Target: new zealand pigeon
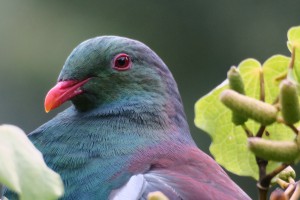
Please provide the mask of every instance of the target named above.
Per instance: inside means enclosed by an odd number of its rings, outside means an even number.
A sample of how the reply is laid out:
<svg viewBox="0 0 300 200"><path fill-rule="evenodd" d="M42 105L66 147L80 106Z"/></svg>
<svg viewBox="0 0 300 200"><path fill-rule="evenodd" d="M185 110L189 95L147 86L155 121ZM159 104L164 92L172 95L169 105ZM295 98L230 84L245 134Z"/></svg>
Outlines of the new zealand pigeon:
<svg viewBox="0 0 300 200"><path fill-rule="evenodd" d="M29 137L36 147L41 151L48 166L61 175L65 186L65 193L62 199L69 200L103 200L108 199L123 200L146 199L149 192L160 191L170 199L198 200L205 199L250 199L228 176L213 159L198 149L191 136L182 104L181 98L171 72L161 59L151 49L141 42L123 37L111 36L103 36L90 39L79 44L68 57L58 78L58 82L48 93L45 100L45 108L48 112L71 99L72 106L59 114L51 120L32 132Z"/></svg>

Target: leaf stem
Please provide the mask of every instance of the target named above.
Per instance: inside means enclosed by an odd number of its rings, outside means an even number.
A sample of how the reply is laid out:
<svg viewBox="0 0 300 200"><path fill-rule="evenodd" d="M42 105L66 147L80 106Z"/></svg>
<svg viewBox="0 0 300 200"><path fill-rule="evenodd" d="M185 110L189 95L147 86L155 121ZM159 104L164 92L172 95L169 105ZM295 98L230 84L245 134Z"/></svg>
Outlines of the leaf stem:
<svg viewBox="0 0 300 200"><path fill-rule="evenodd" d="M281 81L285 79L286 79L287 75L287 73L284 73L280 75L275 78L275 81Z"/></svg>
<svg viewBox="0 0 300 200"><path fill-rule="evenodd" d="M296 49L294 45L292 48L291 56L291 60L289 64L289 69L293 69L295 60L295 49Z"/></svg>
<svg viewBox="0 0 300 200"><path fill-rule="evenodd" d="M249 137L253 137L253 133L251 131L246 125L247 124L242 124L242 127L245 132L248 138Z"/></svg>
<svg viewBox="0 0 300 200"><path fill-rule="evenodd" d="M260 184L264 187L269 187L270 183L272 179L273 178L279 173L283 170L288 166L289 166L289 165L285 163L283 164L275 169L275 170L263 177L261 181L260 179Z"/></svg>
<svg viewBox="0 0 300 200"><path fill-rule="evenodd" d="M261 125L257 133L256 132L256 137L262 138L260 137L262 137L264 132L265 132L266 126L262 125Z"/></svg>
<svg viewBox="0 0 300 200"><path fill-rule="evenodd" d="M278 119L276 120L278 123L282 123L286 125L287 126L292 129L293 132L297 135L298 135L299 131L297 127L296 127L292 124L287 124L281 116L276 118Z"/></svg>
<svg viewBox="0 0 300 200"><path fill-rule="evenodd" d="M265 102L265 85L263 71L261 68L260 72L259 76L260 75L259 79L260 77L260 100L264 102Z"/></svg>
<svg viewBox="0 0 300 200"><path fill-rule="evenodd" d="M298 135L299 130L297 129L298 128L293 125L290 125L286 124L287 126L291 128L296 135Z"/></svg>

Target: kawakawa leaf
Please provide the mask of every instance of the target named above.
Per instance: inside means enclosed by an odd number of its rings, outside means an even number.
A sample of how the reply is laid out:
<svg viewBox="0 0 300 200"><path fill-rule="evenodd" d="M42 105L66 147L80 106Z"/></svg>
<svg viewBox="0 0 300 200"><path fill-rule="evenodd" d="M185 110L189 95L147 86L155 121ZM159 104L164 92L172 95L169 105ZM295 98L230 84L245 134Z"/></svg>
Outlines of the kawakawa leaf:
<svg viewBox="0 0 300 200"><path fill-rule="evenodd" d="M288 30L287 37L288 37L287 46L291 52L293 47L300 48L300 26L296 26L291 28Z"/></svg>
<svg viewBox="0 0 300 200"><path fill-rule="evenodd" d="M291 28L290 28L287 35L288 38L287 45L290 52L294 52L293 51L294 48L295 57L293 69L293 74L292 72L293 78L291 79L295 79L299 84L300 82L300 26L296 26Z"/></svg>
<svg viewBox="0 0 300 200"><path fill-rule="evenodd" d="M200 99L195 106L195 125L209 134L212 139L212 143L210 147L210 151L215 158L217 162L233 173L244 176L250 176L258 180L258 168L256 163L254 154L250 152L247 146L247 137L241 126L235 126L231 120L231 111L220 102L220 94L223 90L228 89L228 81L226 80L208 94ZM246 95L258 99L260 98L260 74L263 74L265 93L265 101L268 103L273 103L278 96L279 92L279 86L280 82L277 78L287 73L287 67L291 58L280 55L276 55L268 59L262 66L257 60L251 59L247 59L239 64L238 69L242 77L244 83ZM283 141L283 140L292 141L295 137L294 133L288 128L282 124L274 123L269 126L268 125L266 130L268 134L264 134L264 138ZM246 125L255 135L261 125L250 119L246 123ZM281 163L270 161L267 167L268 172L272 171L272 170Z"/></svg>
<svg viewBox="0 0 300 200"><path fill-rule="evenodd" d="M62 195L64 190L62 181L59 175L46 166L41 153L33 145L22 130L17 127L10 125L2 125L0 128L0 183L18 194L21 200L31 200L35 199L52 200L57 199Z"/></svg>

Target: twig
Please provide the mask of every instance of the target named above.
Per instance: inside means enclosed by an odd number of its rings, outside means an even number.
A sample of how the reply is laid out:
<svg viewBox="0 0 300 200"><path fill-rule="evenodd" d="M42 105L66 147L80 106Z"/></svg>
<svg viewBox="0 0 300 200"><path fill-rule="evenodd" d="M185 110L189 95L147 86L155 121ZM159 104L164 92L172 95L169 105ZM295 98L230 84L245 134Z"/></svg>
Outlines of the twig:
<svg viewBox="0 0 300 200"><path fill-rule="evenodd" d="M257 133L256 132L256 137L260 137L261 138L265 130L266 126L262 125L261 125Z"/></svg>
<svg viewBox="0 0 300 200"><path fill-rule="evenodd" d="M295 60L295 49L296 49L294 45L292 48L291 56L291 60L289 64L289 69L293 69Z"/></svg>
<svg viewBox="0 0 300 200"><path fill-rule="evenodd" d="M260 100L264 102L265 100L265 85L264 80L263 71L261 68L260 72L259 76L260 74Z"/></svg>
<svg viewBox="0 0 300 200"><path fill-rule="evenodd" d="M277 116L277 121L278 123L282 123L286 125L287 126L292 129L293 132L297 135L298 135L299 131L297 127L296 127L292 124L287 124L281 116L279 116L278 118Z"/></svg>
<svg viewBox="0 0 300 200"><path fill-rule="evenodd" d="M283 164L277 168L272 172L266 175L266 167L268 163L268 161L256 157L256 160L259 167L259 182L257 183L257 187L259 190L259 192L260 200L266 200L267 198L267 194L270 183L272 179L273 178L284 169L289 165L287 164Z"/></svg>
<svg viewBox="0 0 300 200"><path fill-rule="evenodd" d="M248 126L247 128L246 124L242 124L242 127L248 138L249 137L253 137L253 134L249 128L248 130Z"/></svg>
<svg viewBox="0 0 300 200"><path fill-rule="evenodd" d="M270 183L272 179L273 178L279 173L283 170L288 166L290 165L283 163L285 164L283 164L270 173L263 177L261 181L260 180L260 185L264 187L269 187Z"/></svg>
<svg viewBox="0 0 300 200"><path fill-rule="evenodd" d="M298 135L299 130L297 129L298 128L293 125L290 125L286 124L287 126L291 128L296 135Z"/></svg>

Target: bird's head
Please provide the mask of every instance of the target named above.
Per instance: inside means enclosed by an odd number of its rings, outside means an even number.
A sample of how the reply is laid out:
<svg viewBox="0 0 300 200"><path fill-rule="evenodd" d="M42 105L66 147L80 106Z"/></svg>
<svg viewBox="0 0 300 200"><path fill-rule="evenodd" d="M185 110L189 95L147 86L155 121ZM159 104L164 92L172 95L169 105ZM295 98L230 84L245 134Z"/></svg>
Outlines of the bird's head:
<svg viewBox="0 0 300 200"><path fill-rule="evenodd" d="M77 109L81 111L85 111L102 105L109 102L122 103L135 103L142 100L145 101L164 101L164 96L171 94L180 99L176 85L171 74L166 66L162 61L149 47L138 41L126 38L114 36L103 36L90 39L79 44L71 53L67 59L59 76L57 84L48 93L45 100L45 107L46 113L57 107L70 99Z"/></svg>

